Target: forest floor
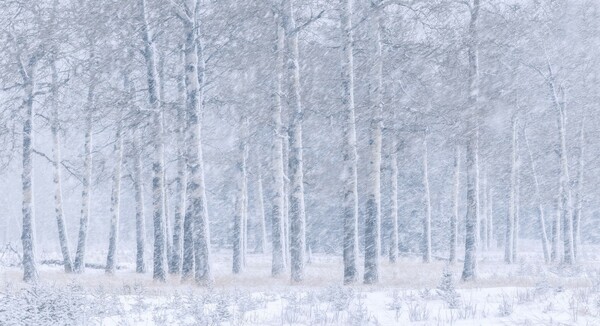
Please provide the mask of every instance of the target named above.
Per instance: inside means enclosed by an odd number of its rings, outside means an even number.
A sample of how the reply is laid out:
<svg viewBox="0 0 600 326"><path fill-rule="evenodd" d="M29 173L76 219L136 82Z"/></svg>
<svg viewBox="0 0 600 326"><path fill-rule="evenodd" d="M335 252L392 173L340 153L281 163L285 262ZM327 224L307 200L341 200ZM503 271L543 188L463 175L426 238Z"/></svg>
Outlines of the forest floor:
<svg viewBox="0 0 600 326"><path fill-rule="evenodd" d="M502 263L502 251L488 251L478 263L478 279L471 282L460 282L461 261L452 267L441 261L424 264L414 257L402 257L395 265L382 258L380 284L368 286L359 284L347 287L342 286L341 258L315 254L306 270L306 280L301 284L291 284L287 276L275 279L270 277L270 255L248 254L246 268L241 275L232 275L230 255L226 250L214 254L215 284L209 288L182 283L172 275L165 284L152 281L151 270L145 274L136 274L131 265L125 265L111 277L100 270L89 269L82 275L66 275L60 266L40 266L40 283L34 287L21 282L22 273L18 267L0 267L0 325L407 325L600 325L600 262L595 255L598 248L585 248L587 255L575 266L546 265L537 253L521 253L517 263L510 265Z"/></svg>

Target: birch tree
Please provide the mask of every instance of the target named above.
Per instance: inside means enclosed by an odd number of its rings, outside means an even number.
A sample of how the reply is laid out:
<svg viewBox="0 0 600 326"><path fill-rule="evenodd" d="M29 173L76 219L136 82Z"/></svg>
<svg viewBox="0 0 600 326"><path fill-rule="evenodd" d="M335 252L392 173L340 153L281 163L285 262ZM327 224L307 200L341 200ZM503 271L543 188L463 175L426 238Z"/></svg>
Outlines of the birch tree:
<svg viewBox="0 0 600 326"><path fill-rule="evenodd" d="M375 40L374 64L373 79L370 85L372 92L372 115L370 123L370 136L369 141L370 155L368 176L369 184L367 195L365 226L365 261L364 265L365 269L364 280L364 284L373 284L379 282L379 259L381 248L380 240L381 208L381 162L382 128L383 86L382 30L382 13L383 9L381 1L377 3L372 3L373 16L371 22Z"/></svg>
<svg viewBox="0 0 600 326"><path fill-rule="evenodd" d="M154 239L153 262L153 279L162 282L166 281L166 259L165 255L166 249L166 229L164 215L164 188L163 159L164 155L163 134L163 124L162 113L159 95L157 87L159 86L156 62L156 58L152 35L148 25L146 4L146 0L140 0L139 3L141 12L140 13L142 39L144 44L144 49L143 54L146 66L146 75L148 87L148 101L150 106L152 118L152 125L155 129L152 134L152 140L154 153L154 158L152 166L152 192L153 214Z"/></svg>
<svg viewBox="0 0 600 326"><path fill-rule="evenodd" d="M273 93L274 103L271 115L273 130L272 158L273 180L274 190L272 200L272 264L271 275L274 277L280 276L285 270L284 244L285 240L284 223L284 203L285 199L284 178L284 134L282 120L282 101L285 61L284 63L285 49L285 33L283 25L283 18L281 14L275 15L276 35L276 44L274 50L276 56L275 61L275 88Z"/></svg>
<svg viewBox="0 0 600 326"><path fill-rule="evenodd" d="M344 284L355 283L358 279L358 204L357 181L357 159L354 90L353 42L352 21L352 0L340 0L340 25L342 37L341 59L342 69L342 103L344 107L344 120L343 131L344 145L343 149L344 169L343 173L344 179L343 218L344 239L343 244L344 278Z"/></svg>
<svg viewBox="0 0 600 326"><path fill-rule="evenodd" d="M479 39L477 30L480 6L480 0L473 0L473 3L469 2L470 20L468 31L468 40L467 47L469 67L468 71L469 81L469 87L467 133L466 159L467 181L467 212L465 224L466 235L465 240L465 256L462 276L462 280L467 281L476 278L476 259L478 227L478 207L479 203L478 198L478 155L479 93L478 48Z"/></svg>
<svg viewBox="0 0 600 326"><path fill-rule="evenodd" d="M298 34L295 21L293 0L283 0L283 24L286 35L287 65L290 89L288 95L288 100L290 107L290 114L289 141L290 145L289 168L290 190L289 215L290 233L290 253L291 279L295 282L301 282L304 278L305 266L306 228L304 198L302 130L302 120L303 114L300 91L300 76Z"/></svg>

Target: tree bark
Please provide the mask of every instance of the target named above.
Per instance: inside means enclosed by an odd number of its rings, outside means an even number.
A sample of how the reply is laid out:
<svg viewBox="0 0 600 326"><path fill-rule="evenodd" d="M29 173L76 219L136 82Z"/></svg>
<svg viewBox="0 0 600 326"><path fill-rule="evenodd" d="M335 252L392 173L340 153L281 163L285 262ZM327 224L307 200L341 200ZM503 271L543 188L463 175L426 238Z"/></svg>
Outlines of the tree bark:
<svg viewBox="0 0 600 326"><path fill-rule="evenodd" d="M163 136L163 122L159 94L157 88L159 84L157 71L155 50L151 33L147 22L146 1L140 0L142 31L142 37L144 44L144 51L143 53L146 65L146 75L148 87L148 99L152 116L152 125L155 129L152 134L153 152L154 157L152 167L152 192L153 214L154 239L153 262L153 279L162 282L166 282L166 259L165 255L166 251L166 231L164 211L164 192L163 157L164 153Z"/></svg>
<svg viewBox="0 0 600 326"><path fill-rule="evenodd" d="M391 178L391 212L390 216L391 220L390 248L389 257L390 263L394 263L397 261L398 251L398 211L399 207L398 202L398 161L397 157L399 152L396 135L392 135L390 154Z"/></svg>
<svg viewBox="0 0 600 326"><path fill-rule="evenodd" d="M290 144L289 167L290 190L289 211L291 280L295 282L304 281L305 265L306 235L305 206L304 201L302 127L303 113L300 91L300 72L299 59L298 36L293 10L293 0L283 0L283 19L287 42L286 46L288 55L287 65L290 89L288 95L290 107L290 121L289 136Z"/></svg>
<svg viewBox="0 0 600 326"><path fill-rule="evenodd" d="M70 273L74 270L71 258L67 233L65 222L62 196L61 159L60 125L60 121L58 105L58 87L59 81L55 58L53 57L50 64L52 77L51 95L52 119L51 128L53 144L53 178L55 190L54 196L55 204L55 211L58 230L59 240L61 251L63 258L63 266L66 273Z"/></svg>
<svg viewBox="0 0 600 326"><path fill-rule="evenodd" d="M460 147L457 143L455 150L454 167L454 184L453 199L454 203L453 208L453 213L450 219L450 247L449 260L450 264L456 263L457 258L458 236L459 205L460 195Z"/></svg>
<svg viewBox="0 0 600 326"><path fill-rule="evenodd" d="M38 274L35 259L35 216L33 198L33 165L34 119L34 110L33 106L35 85L35 75L37 68L38 59L34 54L25 66L22 62L20 67L23 81L23 86L24 94L22 106L25 112L23 124L22 163L23 168L22 179L22 192L23 196L22 207L23 220L21 237L23 250L23 259L22 261L24 274L23 279L25 282L32 283L36 282L38 278Z"/></svg>
<svg viewBox="0 0 600 326"><path fill-rule="evenodd" d="M373 31L375 35L374 71L372 77L371 88L373 97L372 102L372 115L370 125L371 130L369 144L370 149L369 174L368 179L369 185L367 195L365 226L365 239L364 284L374 284L379 282L379 267L380 263L379 258L381 250L380 235L381 213L381 162L382 128L383 90L383 81L382 36L382 30L381 3L372 3L372 9L374 13L371 22Z"/></svg>
<svg viewBox="0 0 600 326"><path fill-rule="evenodd" d="M271 200L272 200L272 266L271 273L274 278L284 273L285 268L284 244L285 240L284 223L285 194L284 183L284 162L283 153L284 149L283 142L285 138L282 121L282 99L284 78L283 76L284 72L285 36L283 25L283 21L281 15L277 15L276 20L276 45L274 50L276 55L275 63L276 83L273 95L274 99L274 105L271 114L273 129L272 160L273 178L274 191Z"/></svg>
<svg viewBox="0 0 600 326"><path fill-rule="evenodd" d="M469 37L468 48L469 74L469 107L467 139L466 153L467 187L467 212L465 224L466 235L465 238L465 255L462 279L464 281L475 279L477 274L476 269L477 265L476 256L477 249L479 201L478 198L478 152L479 106L478 49L478 33L477 28L480 4L480 0L473 0L470 11Z"/></svg>
<svg viewBox="0 0 600 326"><path fill-rule="evenodd" d="M93 63L96 59L95 47L92 43L89 60L90 76L87 97L87 113L85 121L84 152L84 162L83 169L84 173L82 183L82 206L80 216L77 251L74 263L74 271L81 274L85 268L85 258L90 210L92 173L93 163L93 114L95 110L95 91L96 83L95 72Z"/></svg>
<svg viewBox="0 0 600 326"><path fill-rule="evenodd" d="M578 158L577 173L574 186L575 192L575 205L573 213L573 255L576 260L578 257L579 251L579 247L581 243L580 231L582 211L583 201L583 189L585 161L584 156L584 148L585 144L584 131L584 122L582 119L579 134L579 144L577 156Z"/></svg>
<svg viewBox="0 0 600 326"><path fill-rule="evenodd" d="M236 165L237 183L237 193L235 207L236 212L234 218L233 241L233 263L232 270L234 274L238 274L242 272L245 266L244 262L246 253L244 244L246 231L245 227L246 207L246 164L248 152L247 149L247 129L245 116L240 119L240 127L241 133L238 141L239 157Z"/></svg>
<svg viewBox="0 0 600 326"><path fill-rule="evenodd" d="M351 284L358 281L358 204L357 181L357 154L354 93L353 41L352 23L351 19L352 13L352 0L340 0L340 23L342 42L341 60L342 66L342 103L344 107L344 122L343 133L344 145L343 149L344 171L343 228L344 232L343 245L344 277L344 284Z"/></svg>
<svg viewBox="0 0 600 326"><path fill-rule="evenodd" d="M134 163L133 173L136 208L135 222L136 224L136 273L146 273L145 254L145 245L146 241L145 232L144 197L142 170L141 149L138 131L134 131L133 138L133 147Z"/></svg>
<svg viewBox="0 0 600 326"><path fill-rule="evenodd" d="M116 267L116 257L118 241L118 230L120 214L120 200L121 178L121 171L123 156L122 121L119 115L117 123L117 127L115 141L114 152L116 156L115 164L113 174L112 185L111 204L110 213L111 215L109 237L109 245L105 270L106 274L114 274Z"/></svg>
<svg viewBox="0 0 600 326"><path fill-rule="evenodd" d="M508 264L513 263L514 228L516 211L516 200L517 174L517 118L515 114L512 119L511 158L510 190L509 197L509 211L506 222L505 245L504 261Z"/></svg>
<svg viewBox="0 0 600 326"><path fill-rule="evenodd" d="M425 215L423 223L423 250L422 254L423 262L427 263L431 262L432 251L431 226L431 199L429 183L428 160L427 136L424 137L423 144L423 171L424 195L425 207Z"/></svg>

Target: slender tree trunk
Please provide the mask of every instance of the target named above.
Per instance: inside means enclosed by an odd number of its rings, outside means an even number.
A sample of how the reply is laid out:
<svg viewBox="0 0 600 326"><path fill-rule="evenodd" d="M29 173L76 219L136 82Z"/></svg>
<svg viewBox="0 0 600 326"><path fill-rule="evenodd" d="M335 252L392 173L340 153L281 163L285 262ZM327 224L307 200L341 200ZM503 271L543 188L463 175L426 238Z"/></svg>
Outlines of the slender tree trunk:
<svg viewBox="0 0 600 326"><path fill-rule="evenodd" d="M184 232L185 199L186 195L185 191L186 177L186 166L184 149L185 145L185 136L183 127L185 123L185 112L183 106L185 99L185 87L183 78L178 79L178 87L180 95L179 101L182 105L178 108L177 115L177 119L179 126L177 130L177 175L175 181L176 193L174 213L173 245L172 274L178 274L182 272L182 255Z"/></svg>
<svg viewBox="0 0 600 326"><path fill-rule="evenodd" d="M62 162L60 147L61 145L59 131L60 133L60 122L58 106L58 71L57 73L55 58L52 58L50 65L51 66L52 80L51 96L52 118L52 123L51 128L53 144L53 175L55 190L54 198L55 200L55 211L60 245L63 258L63 265L66 273L70 273L74 270L71 258L67 233L65 222L62 197L61 160Z"/></svg>
<svg viewBox="0 0 600 326"><path fill-rule="evenodd" d="M358 281L358 204L357 181L357 154L354 95L353 41L352 24L352 0L340 0L340 23L342 38L341 60L342 64L342 102L345 114L343 130L344 145L343 149L344 173L343 229L344 234L343 243L344 278L344 284L351 284Z"/></svg>
<svg viewBox="0 0 600 326"><path fill-rule="evenodd" d="M272 162L274 191L272 199L272 268L271 273L274 278L284 273L285 267L284 244L285 240L284 223L285 196L284 181L284 161L283 154L284 148L283 144L284 138L284 134L282 120L282 100L284 75L284 52L285 36L281 14L276 19L276 32L277 36L275 49L276 57L276 86L274 92L274 102L273 111L271 112L273 127Z"/></svg>
<svg viewBox="0 0 600 326"><path fill-rule="evenodd" d="M478 34L477 27L480 3L479 0L474 0L470 10L471 16L469 28L468 58L469 60L469 108L470 112L469 116L467 138L466 160L467 180L467 212L465 224L466 235L465 238L465 256L462 277L464 281L475 279L477 274L476 269L477 264L476 257L477 247L479 202L478 197L479 193L478 188L478 151L479 107L478 50Z"/></svg>
<svg viewBox="0 0 600 326"><path fill-rule="evenodd" d="M481 215L480 223L481 227L480 234L481 232L481 246L482 250L489 250L488 239L488 199L487 192L488 194L487 186L488 188L487 173L484 167L482 182L482 187L480 195L481 201L481 205L480 209Z"/></svg>
<svg viewBox="0 0 600 326"><path fill-rule="evenodd" d="M457 258L458 236L459 205L460 195L460 147L457 143L455 150L454 169L454 190L453 199L454 203L453 208L453 213L450 219L450 249L449 260L450 264L456 263Z"/></svg>
<svg viewBox="0 0 600 326"><path fill-rule="evenodd" d="M369 143L370 150L369 173L369 185L367 195L365 226L365 240L364 284L374 284L379 282L379 259L381 248L380 240L381 206L381 157L382 135L383 81L382 36L382 25L381 8L374 7L382 4L372 4L372 8L374 12L371 23L375 36L374 70L371 85L373 98L372 103L371 133Z"/></svg>
<svg viewBox="0 0 600 326"><path fill-rule="evenodd" d="M389 255L390 263L395 263L398 255L398 211L399 207L398 202L398 162L397 158L398 154L398 147L396 135L392 135L392 143L390 156L391 174L391 226L390 249Z"/></svg>
<svg viewBox="0 0 600 326"><path fill-rule="evenodd" d="M431 199L429 183L428 160L427 136L424 137L423 144L423 175L424 191L425 211L425 217L423 223L423 262L427 263L431 262L432 251L431 234Z"/></svg>
<svg viewBox="0 0 600 326"><path fill-rule="evenodd" d="M579 247L581 243L580 230L582 212L583 200L583 182L585 162L584 157L584 148L585 144L584 133L584 121L582 120L579 132L579 144L577 156L578 156L578 160L577 173L574 186L575 192L575 205L573 213L573 254L575 259L578 259Z"/></svg>
<svg viewBox="0 0 600 326"><path fill-rule="evenodd" d="M554 106L557 111L559 135L559 152L558 150L560 165L559 194L559 208L561 216L563 236L563 252L562 262L567 265L574 263L573 248L573 243L571 197L569 171L566 142L566 112L564 96L564 90L560 88L562 99L559 98L554 82L554 75L550 65L548 64L549 77L548 82Z"/></svg>
<svg viewBox="0 0 600 326"><path fill-rule="evenodd" d="M74 271L81 274L85 269L85 256L87 240L88 227L90 215L91 188L93 161L93 155L92 151L93 147L93 117L95 102L95 92L96 80L93 65L96 56L94 48L92 44L92 49L90 53L89 66L91 74L87 97L87 114L85 123L86 129L84 139L84 158L82 188L82 206L80 216L77 251L74 263Z"/></svg>
<svg viewBox="0 0 600 326"><path fill-rule="evenodd" d="M236 199L235 207L236 211L234 219L233 240L233 265L232 270L234 274L240 274L245 266L244 262L246 253L244 244L245 238L244 233L246 232L245 227L246 203L246 172L247 150L247 137L248 137L245 117L241 117L240 125L241 132L238 142L239 156L239 160L237 163L237 185L238 189Z"/></svg>
<svg viewBox="0 0 600 326"><path fill-rule="evenodd" d="M551 261L556 262L560 260L560 232L561 228L560 223L561 217L560 200L558 197L555 203L555 214L554 218L552 222L552 240Z"/></svg>
<svg viewBox="0 0 600 326"><path fill-rule="evenodd" d="M527 135L525 130L524 140L528 155L534 181L535 191L535 196L538 203L537 208L538 212L538 220L540 228L540 237L541 237L543 253L545 262L548 263L550 262L550 253L546 229L544 213L540 192L540 188L535 164L528 140Z"/></svg>
<svg viewBox="0 0 600 326"><path fill-rule="evenodd" d="M494 219L493 212L494 214L493 203L493 190L492 188L488 186L488 190L486 195L488 196L488 201L487 199L488 207L487 220L488 224L487 229L488 234L487 238L488 244L487 243L488 248L492 248L495 247L494 234Z"/></svg>
<svg viewBox="0 0 600 326"><path fill-rule="evenodd" d="M266 250L267 235L266 228L266 222L264 202L264 197L262 179L262 175L259 167L258 171L257 180L257 185L258 189L257 194L257 217L258 221L257 226L258 227L257 234L258 237L255 252L258 253L264 254Z"/></svg>
<svg viewBox="0 0 600 326"><path fill-rule="evenodd" d="M145 244L146 240L145 233L145 223L143 185L142 169L141 150L139 136L137 131L134 131L133 138L134 172L134 184L136 208L135 222L136 224L136 273L146 273L145 254Z"/></svg>
<svg viewBox="0 0 600 326"><path fill-rule="evenodd" d="M511 166L510 183L509 206L509 210L506 223L505 246L505 252L504 259L505 263L509 264L513 263L514 230L516 210L516 200L517 174L517 118L515 114L512 120L512 133Z"/></svg>
<svg viewBox="0 0 600 326"><path fill-rule="evenodd" d="M517 153L517 163L516 169L517 171L515 189L514 188L515 193L514 198L515 202L514 204L515 206L513 227L514 229L513 234L512 257L512 262L517 262L517 258L518 253L520 224L520 161Z"/></svg>
<svg viewBox="0 0 600 326"><path fill-rule="evenodd" d="M34 111L33 107L35 84L35 76L37 65L37 59L34 55L29 61L25 67L21 62L21 67L23 82L24 95L22 107L25 111L23 126L22 163L23 167L22 180L22 192L23 196L22 207L23 220L22 233L23 260L22 261L24 274L23 279L26 282L33 283L37 281L38 275L35 259L35 216L33 198L33 149Z"/></svg>
<svg viewBox="0 0 600 326"><path fill-rule="evenodd" d="M120 200L121 178L121 171L123 155L122 122L120 116L117 122L116 139L114 148L114 152L116 156L112 182L111 206L110 211L111 215L109 237L109 244L105 272L108 274L114 274L116 269L116 259L118 240L118 231L120 212Z"/></svg>

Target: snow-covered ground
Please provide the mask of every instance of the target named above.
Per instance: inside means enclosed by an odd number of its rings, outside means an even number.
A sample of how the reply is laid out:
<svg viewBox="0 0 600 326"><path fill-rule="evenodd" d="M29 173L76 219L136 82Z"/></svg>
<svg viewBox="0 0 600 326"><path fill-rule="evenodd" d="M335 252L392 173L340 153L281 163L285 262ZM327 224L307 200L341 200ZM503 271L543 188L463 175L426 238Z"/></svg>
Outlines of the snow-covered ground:
<svg viewBox="0 0 600 326"><path fill-rule="evenodd" d="M315 255L307 270L307 280L301 285L291 284L287 277L276 279L270 277L269 255L248 255L248 265L243 274L235 276L230 271L230 253L223 251L215 255L215 284L210 289L182 283L172 276L165 285L151 281L151 273L139 276L127 264L113 276L107 276L100 270L88 269L84 275L66 275L59 266L41 266L39 285L30 286L20 282L21 272L17 267L0 267L0 325L404 325L412 323L416 325L600 325L600 266L594 257L590 257L575 267L566 268L540 263L538 255L522 255L519 263L508 265L502 263L501 252L487 252L480 264L477 282L460 283L460 263L450 267L440 261L425 265L418 258L405 257L393 266L382 259L381 283L374 286L341 286L341 260L336 257Z"/></svg>

